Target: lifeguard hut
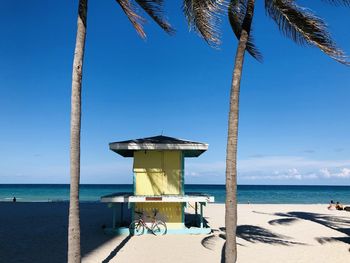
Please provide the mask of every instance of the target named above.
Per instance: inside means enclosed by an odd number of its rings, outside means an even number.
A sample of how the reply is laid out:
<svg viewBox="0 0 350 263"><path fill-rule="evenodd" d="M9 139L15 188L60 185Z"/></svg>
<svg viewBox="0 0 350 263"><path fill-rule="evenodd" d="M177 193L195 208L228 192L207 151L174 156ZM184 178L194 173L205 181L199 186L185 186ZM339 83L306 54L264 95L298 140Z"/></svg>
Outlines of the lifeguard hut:
<svg viewBox="0 0 350 263"><path fill-rule="evenodd" d="M101 197L101 202L107 203L114 209L112 227L106 230L116 233L128 233L128 223L136 217L135 211L139 211L151 215L155 208L158 212L158 217L166 223L167 227L167 233L210 233L211 230L205 221L203 215L203 207L209 202L214 202L214 197L201 193L186 193L184 187L184 182L185 158L197 157L208 149L208 144L178 139L161 135L159 136L109 143L109 149L122 156L133 158L133 193L118 193ZM185 213L185 207L192 208L193 214Z"/></svg>

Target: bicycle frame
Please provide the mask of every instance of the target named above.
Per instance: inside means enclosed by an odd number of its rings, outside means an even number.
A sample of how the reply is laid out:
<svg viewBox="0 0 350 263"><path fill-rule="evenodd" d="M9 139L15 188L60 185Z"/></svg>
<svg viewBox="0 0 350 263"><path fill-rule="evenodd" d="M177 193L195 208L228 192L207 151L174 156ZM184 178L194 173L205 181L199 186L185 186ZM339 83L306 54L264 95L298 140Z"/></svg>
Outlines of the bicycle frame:
<svg viewBox="0 0 350 263"><path fill-rule="evenodd" d="M137 235L142 234L145 228L147 232L149 231L156 235L160 235L158 234L164 235L167 231L166 223L161 220L157 220L156 215L157 215L157 211L156 209L153 216L149 216L145 215L144 214L143 212L135 211L135 213L139 215L139 218L135 220L131 223L129 227L132 234L137 233L137 231L142 231L137 234ZM145 219L145 216L152 219L151 224L146 223ZM142 227L140 230L140 226ZM136 232L133 231L137 230L136 231Z"/></svg>
<svg viewBox="0 0 350 263"><path fill-rule="evenodd" d="M143 212L139 212L135 211L135 213L139 214L140 218L139 217L138 222L142 224L146 229L152 231L153 228L157 220L156 219L156 212L153 217L151 216L147 216L145 217L152 218L151 227L149 227L145 220L143 218L144 214Z"/></svg>

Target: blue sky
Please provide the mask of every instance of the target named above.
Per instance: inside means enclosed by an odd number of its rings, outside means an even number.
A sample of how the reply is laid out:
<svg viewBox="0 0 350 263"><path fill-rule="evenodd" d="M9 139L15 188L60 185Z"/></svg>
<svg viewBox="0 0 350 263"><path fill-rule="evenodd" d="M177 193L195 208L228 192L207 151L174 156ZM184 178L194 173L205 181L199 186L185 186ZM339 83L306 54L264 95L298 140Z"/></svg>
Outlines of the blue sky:
<svg viewBox="0 0 350 263"><path fill-rule="evenodd" d="M150 19L145 27L148 37L146 41L141 40L117 4L113 0L98 1L90 0L89 5L87 38L83 81L82 160L81 183L132 183L132 160L123 158L108 150L108 142L151 136L160 134L209 143L209 150L199 158L186 160L186 183L224 183L226 137L227 133L228 98L235 51L237 44L226 19L223 19L223 44L219 50L212 49L193 32L189 32L180 8L181 1L168 1L167 9L170 21L178 31L174 37L167 36ZM350 97L350 68L337 63L315 48L298 46L281 35L272 20L266 17L262 1L257 1L254 23L254 34L257 45L264 55L264 63L258 63L247 55L242 79L239 136L239 184L332 184L349 185L350 171L349 103ZM0 14L0 183L69 183L69 127L72 60L75 41L77 1L17 1L3 0ZM340 46L350 55L349 9L331 6L322 1L314 1L308 6L327 21L332 34ZM301 6L311 1L298 1Z"/></svg>

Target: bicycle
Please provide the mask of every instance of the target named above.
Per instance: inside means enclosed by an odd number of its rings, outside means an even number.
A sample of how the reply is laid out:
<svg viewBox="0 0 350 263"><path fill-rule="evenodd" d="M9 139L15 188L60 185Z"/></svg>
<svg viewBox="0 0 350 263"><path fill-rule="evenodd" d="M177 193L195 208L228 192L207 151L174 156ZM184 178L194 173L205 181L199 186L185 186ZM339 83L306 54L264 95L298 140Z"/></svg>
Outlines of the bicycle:
<svg viewBox="0 0 350 263"><path fill-rule="evenodd" d="M153 217L149 216L146 217L152 218L152 223L150 227L147 225L143 218L143 212L135 211L136 214L139 214L140 219L135 220L131 223L129 227L130 233L132 235L136 235L138 236L143 234L145 229L150 230L154 235L158 236L166 234L167 230L167 227L165 223L161 220L156 220L156 216L158 212L155 208Z"/></svg>

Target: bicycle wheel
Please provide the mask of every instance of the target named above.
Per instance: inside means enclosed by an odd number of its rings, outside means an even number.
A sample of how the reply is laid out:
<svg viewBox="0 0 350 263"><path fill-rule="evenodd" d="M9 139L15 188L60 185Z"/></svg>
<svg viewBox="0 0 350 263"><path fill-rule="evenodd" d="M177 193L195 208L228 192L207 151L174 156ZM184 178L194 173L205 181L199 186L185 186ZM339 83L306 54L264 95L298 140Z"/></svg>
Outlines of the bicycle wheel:
<svg viewBox="0 0 350 263"><path fill-rule="evenodd" d="M153 226L152 229L153 234L158 236L166 234L167 230L167 227L165 223L161 221L156 221Z"/></svg>
<svg viewBox="0 0 350 263"><path fill-rule="evenodd" d="M129 229L131 235L137 235L135 236L142 235L144 231L144 225L139 220L135 220L130 224Z"/></svg>

